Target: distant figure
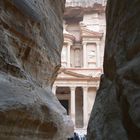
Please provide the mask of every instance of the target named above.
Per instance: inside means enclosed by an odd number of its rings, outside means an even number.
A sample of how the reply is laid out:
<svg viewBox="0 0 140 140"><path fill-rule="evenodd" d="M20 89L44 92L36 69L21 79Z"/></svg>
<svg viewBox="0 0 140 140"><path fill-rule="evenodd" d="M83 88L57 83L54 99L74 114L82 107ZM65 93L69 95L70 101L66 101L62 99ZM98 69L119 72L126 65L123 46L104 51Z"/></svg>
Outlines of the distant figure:
<svg viewBox="0 0 140 140"><path fill-rule="evenodd" d="M68 140L80 140L78 134L74 132L74 134L73 138L68 138Z"/></svg>
<svg viewBox="0 0 140 140"><path fill-rule="evenodd" d="M78 134L74 132L74 140L80 140Z"/></svg>
<svg viewBox="0 0 140 140"><path fill-rule="evenodd" d="M79 135L77 134L79 133L74 132L74 134L73 138L68 138L68 140L86 140L86 135L81 136Z"/></svg>

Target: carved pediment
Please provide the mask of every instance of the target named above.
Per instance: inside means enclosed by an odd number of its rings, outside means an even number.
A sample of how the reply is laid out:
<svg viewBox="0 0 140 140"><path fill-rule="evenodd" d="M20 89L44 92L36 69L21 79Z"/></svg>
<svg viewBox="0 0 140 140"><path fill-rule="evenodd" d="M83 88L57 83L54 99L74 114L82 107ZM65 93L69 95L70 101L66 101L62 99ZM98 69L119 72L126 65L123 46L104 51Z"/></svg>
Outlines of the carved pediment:
<svg viewBox="0 0 140 140"><path fill-rule="evenodd" d="M103 33L96 32L85 28L82 28L81 31L81 36L84 37L89 37L93 38L93 37L97 38L101 38L103 35Z"/></svg>

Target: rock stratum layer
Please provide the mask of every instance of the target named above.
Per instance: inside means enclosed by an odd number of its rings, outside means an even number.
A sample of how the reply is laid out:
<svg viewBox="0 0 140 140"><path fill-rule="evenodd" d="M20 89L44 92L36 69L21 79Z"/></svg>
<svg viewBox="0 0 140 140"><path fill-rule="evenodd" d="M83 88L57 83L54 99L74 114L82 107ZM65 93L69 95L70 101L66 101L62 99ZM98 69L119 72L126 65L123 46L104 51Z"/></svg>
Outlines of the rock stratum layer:
<svg viewBox="0 0 140 140"><path fill-rule="evenodd" d="M18 0L0 0L0 140L66 140L66 138L71 137L73 129L73 125L71 121L67 115L65 110L60 104L56 98L51 91L51 87L57 75L57 72L60 66L60 56L61 50L63 43L62 20L62 16L64 8L64 0Z"/></svg>
<svg viewBox="0 0 140 140"><path fill-rule="evenodd" d="M104 61L104 75L102 75L99 89L97 93L95 104L92 111L88 127L88 140L140 140L140 23L140 15L139 17L140 9L140 0L108 0L106 12L107 20L107 28L106 41Z"/></svg>

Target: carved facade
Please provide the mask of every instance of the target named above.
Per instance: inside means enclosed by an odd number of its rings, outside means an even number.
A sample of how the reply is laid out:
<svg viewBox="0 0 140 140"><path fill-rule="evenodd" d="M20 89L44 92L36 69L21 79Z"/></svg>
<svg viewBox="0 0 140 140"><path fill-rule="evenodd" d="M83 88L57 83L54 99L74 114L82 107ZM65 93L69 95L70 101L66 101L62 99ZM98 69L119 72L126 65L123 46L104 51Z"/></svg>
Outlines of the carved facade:
<svg viewBox="0 0 140 140"><path fill-rule="evenodd" d="M68 5L68 3L65 11L64 18L64 43L61 56L61 68L59 72L58 76L53 86L53 91L66 109L68 114L70 115L75 125L75 129L82 129L80 130L86 129L90 115L91 110L94 103L95 98L97 89L99 85L100 75L102 74L103 60L104 47L105 35L105 7L104 5L95 3L92 7L87 7L77 6L71 3L72 6Z"/></svg>

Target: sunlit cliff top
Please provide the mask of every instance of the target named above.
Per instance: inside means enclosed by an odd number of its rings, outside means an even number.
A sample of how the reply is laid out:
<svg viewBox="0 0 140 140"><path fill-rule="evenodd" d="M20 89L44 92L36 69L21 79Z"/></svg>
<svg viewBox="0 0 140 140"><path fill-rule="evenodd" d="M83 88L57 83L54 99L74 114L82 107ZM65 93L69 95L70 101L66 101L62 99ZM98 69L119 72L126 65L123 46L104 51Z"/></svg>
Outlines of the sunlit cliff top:
<svg viewBox="0 0 140 140"><path fill-rule="evenodd" d="M95 3L100 4L102 4L104 7L106 5L106 1L108 0L66 0L66 7L70 7L68 6L73 7L77 6L84 7L92 7Z"/></svg>

